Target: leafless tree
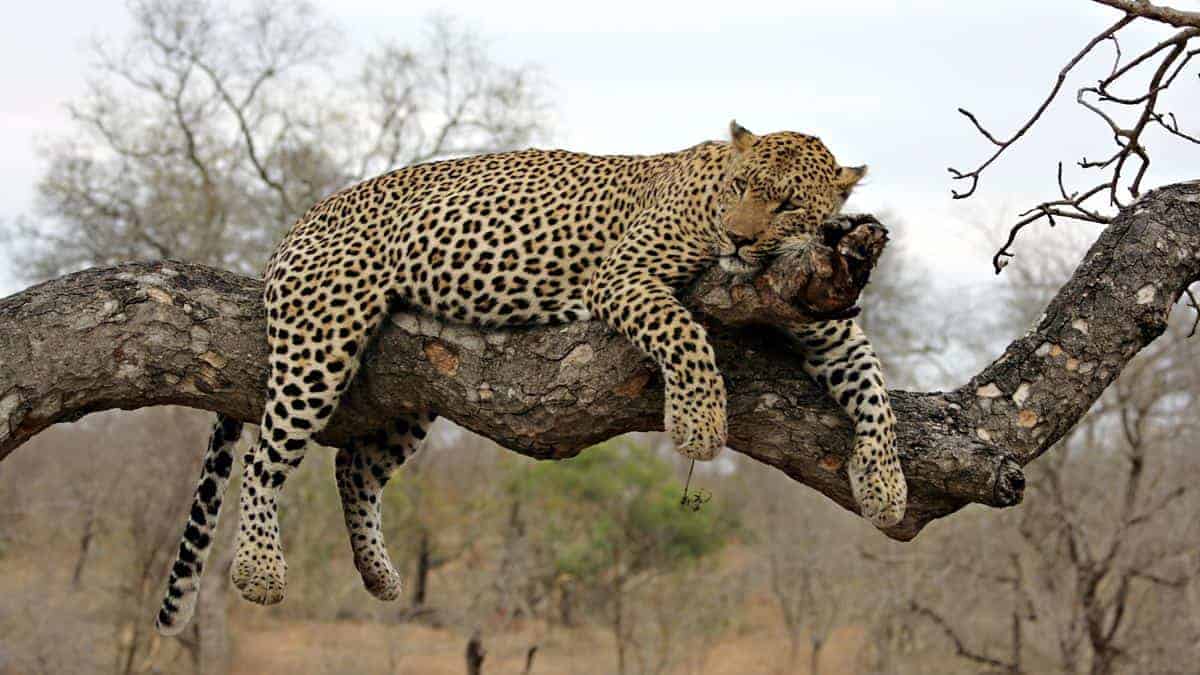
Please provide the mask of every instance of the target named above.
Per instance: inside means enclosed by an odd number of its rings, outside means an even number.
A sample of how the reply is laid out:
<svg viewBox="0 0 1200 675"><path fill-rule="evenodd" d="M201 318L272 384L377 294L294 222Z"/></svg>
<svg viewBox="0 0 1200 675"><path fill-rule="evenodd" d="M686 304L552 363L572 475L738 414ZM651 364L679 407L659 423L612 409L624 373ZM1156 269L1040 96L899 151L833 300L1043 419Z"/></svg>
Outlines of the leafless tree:
<svg viewBox="0 0 1200 675"><path fill-rule="evenodd" d="M84 266L133 259L184 258L247 271L257 270L281 231L313 201L347 184L402 165L465 153L501 150L525 144L543 132L547 118L542 83L535 68L502 66L489 57L484 39L451 17L435 16L426 21L423 39L411 46L390 41L372 48L351 77L336 76L343 54L339 30L307 4L264 0L248 4L167 0L133 0L129 5L134 27L127 37L94 41L86 96L69 104L75 130L43 148L47 168L38 184L38 214L20 221L12 254L30 278L41 278ZM82 586L97 541L160 526L164 531L134 539L163 545L133 563L121 626L122 669L139 669L149 651L140 592L164 569L148 557L169 551L178 535L161 499L154 509L129 502L143 491L121 492L100 480L72 482L69 487L83 513L73 583ZM223 585L219 579L206 586L201 612L223 608L181 639L198 669L218 672L225 625ZM148 463L132 463L129 484L157 485ZM171 428L172 411L142 415L147 428Z"/></svg>
<svg viewBox="0 0 1200 675"><path fill-rule="evenodd" d="M139 259L178 258L256 272L280 234L314 201L348 184L403 165L461 154L509 149L527 143L545 128L547 106L536 70L501 66L488 57L483 39L447 16L430 19L420 45L384 43L371 50L353 78L333 76L342 53L339 29L318 15L310 3L258 0L248 5L176 0L133 0L129 6L135 28L121 41L96 41L88 94L68 106L76 129L44 148L47 169L37 185L37 216L21 220L16 236L26 247L18 252L29 278L43 278L87 266Z"/></svg>
<svg viewBox="0 0 1200 675"><path fill-rule="evenodd" d="M1129 671L1170 671L1181 653L1195 649L1197 627L1177 622L1167 626L1156 620L1168 606L1187 612L1177 597L1191 586L1198 569L1194 553L1200 531L1190 524L1197 468L1188 458L1200 430L1192 412L1200 399L1200 344L1188 338L1191 320L1178 316L1161 339L1138 356L1054 453L1030 472L1030 499L1018 512L997 521L985 542L961 531L950 534L959 544L940 548L941 566L951 574L931 575L911 591L910 616L920 619L959 657L989 671L1016 673L1041 671L1051 666L1063 672L1101 674ZM1072 267L1069 255L1047 252L1040 268L1020 267L1010 276L1011 288L1005 304L1012 331L1025 324ZM971 615L981 603L996 608L981 620ZM949 595L935 591L946 584L954 589Z"/></svg>
<svg viewBox="0 0 1200 675"><path fill-rule="evenodd" d="M144 425L123 425L122 436L129 450L118 484L107 487L119 489L122 498L113 501L108 517L113 518L127 573L121 580L113 608L117 647L115 672L126 674L145 672L157 661L161 640L147 624L146 617L152 616L178 535L177 526L163 516L163 512L178 514L183 512L191 497L188 487L168 478L178 471L179 458L185 451L185 439L195 433L202 433L204 427L185 411L177 409ZM200 650L194 628L188 640L195 670L200 673L201 660L207 657ZM162 453L163 445L179 451Z"/></svg>
<svg viewBox="0 0 1200 675"><path fill-rule="evenodd" d="M465 654L468 675L481 675L482 671L482 666L487 653L483 646L481 631L477 628L472 633L470 638L467 643Z"/></svg>
<svg viewBox="0 0 1200 675"><path fill-rule="evenodd" d="M1064 670L1104 675L1139 664L1157 669L1171 664L1143 660L1164 640L1193 646L1200 634L1178 629L1156 636L1138 630L1137 624L1147 618L1137 608L1147 602L1163 602L1191 584L1196 572L1196 527L1166 524L1189 521L1186 499L1197 476L1184 457L1198 438L1192 410L1200 383L1194 364L1198 355L1192 343L1182 344L1183 329L1176 325L1172 338L1133 365L1054 459L1043 466L1033 491L1040 497L1025 510L1018 529L1031 550L1032 571L1027 575L1039 614L1056 620L1057 645Z"/></svg>
<svg viewBox="0 0 1200 675"><path fill-rule="evenodd" d="M851 539L840 529L814 519L801 518L798 514L803 513L800 501L779 476L766 476L756 473L759 479L754 486L761 515L761 526L756 530L762 541L763 574L769 592L777 607L789 641L788 658L781 664L784 672L793 672L807 636L809 652L808 671L814 675L820 672L821 652L835 628L858 619L850 579L861 576Z"/></svg>

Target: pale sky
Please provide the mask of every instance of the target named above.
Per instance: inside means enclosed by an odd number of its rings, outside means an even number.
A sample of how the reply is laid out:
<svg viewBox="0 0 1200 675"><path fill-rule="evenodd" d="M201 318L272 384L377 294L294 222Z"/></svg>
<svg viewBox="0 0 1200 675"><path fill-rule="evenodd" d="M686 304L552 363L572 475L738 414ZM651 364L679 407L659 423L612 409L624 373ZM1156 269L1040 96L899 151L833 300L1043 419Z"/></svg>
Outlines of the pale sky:
<svg viewBox="0 0 1200 675"><path fill-rule="evenodd" d="M1055 162L1110 154L1111 143L1103 124L1074 104L1074 90L1108 73L1112 50L1096 50L1036 130L985 176L976 198L952 202L946 166L969 168L991 149L955 111L968 106L998 134L1007 134L1039 103L1066 59L1117 15L1085 0L910 1L658 3L611 0L600 3L529 2L319 1L329 18L343 26L348 44L364 49L384 39L412 39L428 14L439 11L457 16L490 40L492 57L509 65L537 64L552 87L556 124L548 145L593 152L648 153L675 150L724 135L730 117L758 133L786 129L818 134L844 164L870 164L871 178L849 206L854 210L888 210L904 221L900 237L918 261L948 285L991 283L990 256L968 224L992 220L1053 195ZM35 150L37 139L52 138L70 129L63 104L82 95L89 35L123 35L129 22L122 1L27 3L0 41L0 77L6 94L0 102L0 220L30 211L33 183L42 168ZM1150 145L1154 159L1146 185L1196 177L1200 150L1154 136ZM1177 84L1166 104L1193 133L1200 130L1200 87L1194 76ZM9 259L0 256L0 292L16 291ZM1130 37L1159 40L1166 31L1144 30ZM1175 0L1176 7L1200 9L1200 0ZM1126 39L1125 54L1133 53L1134 39Z"/></svg>

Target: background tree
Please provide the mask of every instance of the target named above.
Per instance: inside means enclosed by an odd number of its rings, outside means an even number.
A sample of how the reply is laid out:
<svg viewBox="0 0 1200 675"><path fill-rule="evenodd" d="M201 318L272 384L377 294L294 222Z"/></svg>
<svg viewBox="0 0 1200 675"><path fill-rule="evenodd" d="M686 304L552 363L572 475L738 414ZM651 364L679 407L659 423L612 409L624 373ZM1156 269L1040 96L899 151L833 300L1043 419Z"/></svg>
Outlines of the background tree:
<svg viewBox="0 0 1200 675"><path fill-rule="evenodd" d="M338 28L319 15L309 2L261 0L246 4L168 0L136 0L130 4L134 32L120 41L96 40L94 69L89 75L89 95L69 105L76 129L44 148L47 170L37 184L37 217L24 219L15 234L27 247L13 258L32 281L89 266L132 260L177 258L256 274L282 233L315 201L349 184L405 165L462 154L504 150L525 145L545 131L548 109L536 70L498 65L488 56L483 39L447 16L430 19L421 44L382 43L368 52L354 75L340 76L336 65L344 54Z"/></svg>
<svg viewBox="0 0 1200 675"><path fill-rule="evenodd" d="M795 672L802 647L808 647L807 668L814 675L821 672L821 653L836 627L861 621L860 599L846 589L867 572L855 547L853 538L817 519L797 516L806 513L802 502L794 496L795 491L780 476L758 476L754 489L759 525L756 529L764 569L760 571L779 613L788 640L788 657L780 672Z"/></svg>
<svg viewBox="0 0 1200 675"><path fill-rule="evenodd" d="M514 489L525 514L526 526L541 543L556 578L566 576L584 587L583 591L606 610L617 651L617 672L626 673L628 652L637 642L639 632L631 620L632 596L658 576L688 563L698 563L719 550L739 526L734 514L716 504L695 510L680 507L684 487L675 480L669 464L640 446L615 441L591 448L588 452L561 463L528 465L513 478L520 484Z"/></svg>
<svg viewBox="0 0 1200 675"><path fill-rule="evenodd" d="M953 530L925 551L899 551L879 558L884 564L920 570L907 593L910 603L889 620L914 622L925 644L939 645L963 661L988 671L1090 673L1171 670L1164 653L1194 650L1197 633L1193 623L1165 621L1163 617L1195 611L1185 591L1194 585L1198 562L1194 554L1197 533L1189 518L1198 501L1191 487L1198 478L1196 464L1185 457L1195 445L1197 428L1194 413L1200 389L1196 341L1191 336L1193 317L1176 316L1164 336L1140 354L1052 455L1031 466L1029 496L1022 508L990 520L986 529L975 531L969 522ZM1041 266L1015 265L1010 269L996 328L1003 333L1016 333L1031 323L1075 265L1075 257L1087 243L1081 233L1031 233L1027 243L1044 249ZM995 609L980 614L980 605Z"/></svg>
<svg viewBox="0 0 1200 675"><path fill-rule="evenodd" d="M485 40L450 16L428 18L421 41L411 45L388 41L368 49L359 64L347 72L341 30L308 3L265 0L243 3L135 0L128 4L133 26L129 35L95 39L87 96L68 104L75 129L42 148L47 167L37 184L36 213L8 231L13 268L34 281L88 266L157 258L185 259L256 274L281 234L315 201L356 181L408 164L468 153L498 151L526 145L545 133L548 117L543 84L535 68L502 66L489 56ZM134 489L122 492L98 477L65 485L83 518L79 531L72 584L93 593L99 590L88 584L88 567L97 546L113 547L115 538L129 554L120 592L98 616L110 616L118 669L126 673L174 656L162 653L143 619L158 596L187 495ZM191 488L162 476L180 457L151 454L164 443L191 457L205 432L204 416L185 410L158 410L118 422L111 417L89 420L96 452L113 445L124 457L137 449L145 458L128 457L123 484ZM222 559L214 559L197 626L181 640L198 672L221 672L229 660ZM295 536L307 536L306 522L286 523ZM319 491L298 489L291 497L315 499ZM407 534L392 539L400 543L430 541ZM342 542L331 542L318 550L342 552Z"/></svg>

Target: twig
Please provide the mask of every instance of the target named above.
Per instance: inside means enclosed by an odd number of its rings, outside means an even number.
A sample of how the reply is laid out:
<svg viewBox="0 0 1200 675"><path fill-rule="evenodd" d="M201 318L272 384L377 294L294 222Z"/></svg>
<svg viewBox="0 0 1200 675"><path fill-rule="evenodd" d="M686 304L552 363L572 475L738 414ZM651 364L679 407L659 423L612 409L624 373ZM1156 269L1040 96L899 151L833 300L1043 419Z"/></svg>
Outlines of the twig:
<svg viewBox="0 0 1200 675"><path fill-rule="evenodd" d="M1195 27L1200 27L1200 12L1185 11L1163 6L1157 6L1145 0L1094 0L1095 2L1124 11L1128 14L1146 18L1178 27L1190 26Z"/></svg>
<svg viewBox="0 0 1200 675"><path fill-rule="evenodd" d="M1112 218L1086 203L1100 193L1108 193L1108 206L1118 208L1125 206L1118 192L1124 187L1135 200L1142 192L1142 184L1152 161L1141 138L1151 125L1181 140L1200 144L1200 138L1181 130L1174 114L1157 111L1160 94L1168 89L1200 49L1187 49L1192 40L1200 36L1200 13L1182 11L1132 0L1094 0L1101 4L1123 10L1126 15L1087 42L1059 72L1052 89L1037 108L1009 138L1001 139L985 127L971 111L959 109L979 133L997 148L987 159L970 172L949 168L954 181L971 181L966 191L951 190L954 199L964 199L974 194L983 172L1036 124L1062 89L1067 77L1081 60L1102 42L1112 42L1114 50L1114 60L1107 76L1093 85L1078 89L1075 102L1102 120L1110 130L1117 151L1103 160L1088 160L1086 156L1077 163L1080 168L1107 171L1110 175L1091 188L1080 192L1068 192L1063 178L1061 161L1058 166L1057 181L1060 198L1043 202L1020 214L1020 220L1012 226L1006 240L993 257L993 269L999 274L1013 256L1011 248L1022 228L1044 219L1053 227L1058 217L1107 224ZM1182 28L1125 63L1117 32L1138 18ZM1111 88L1138 67L1160 58L1141 95L1131 96L1115 94ZM1104 105L1141 107L1135 124L1124 128ZM1137 163L1129 179L1131 162Z"/></svg>
<svg viewBox="0 0 1200 675"><path fill-rule="evenodd" d="M1135 17L1127 15L1088 42L1067 64L1059 73L1053 88L1030 118L1008 139L1004 141L998 140L979 123L975 115L963 108L958 108L959 112L968 118L981 133L999 148L985 161L975 169L965 173L952 167L948 169L955 180L971 179L971 186L967 191L962 193L952 190L952 194L955 199L963 199L971 196L975 190L982 172L1004 153L1009 147L1023 136L1039 119L1057 95L1071 70L1099 43L1110 38L1118 31L1133 21Z"/></svg>
<svg viewBox="0 0 1200 675"><path fill-rule="evenodd" d="M680 502L680 506L684 508L690 508L694 511L699 511L705 503L711 500L711 494L704 490L698 490L697 492L689 494L689 488L695 465L695 459L691 460L688 473Z"/></svg>

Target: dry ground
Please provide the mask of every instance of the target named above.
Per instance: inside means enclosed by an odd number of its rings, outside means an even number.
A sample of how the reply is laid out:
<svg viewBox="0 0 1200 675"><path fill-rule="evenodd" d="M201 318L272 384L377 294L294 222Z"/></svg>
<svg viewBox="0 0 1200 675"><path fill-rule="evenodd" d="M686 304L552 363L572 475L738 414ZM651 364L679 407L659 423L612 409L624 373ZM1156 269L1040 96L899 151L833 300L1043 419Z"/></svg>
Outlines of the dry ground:
<svg viewBox="0 0 1200 675"><path fill-rule="evenodd" d="M232 675L257 675L263 673L388 673L394 675L461 675L464 671L465 635L412 624L388 625L352 622L289 622L239 628ZM501 634L485 634L485 673L521 674L528 646L539 644L532 672L550 674L605 675L615 672L615 654L610 635L595 628L548 631L541 625L523 625ZM686 666L668 672L713 675L744 675L756 673L808 673L809 652L801 651L794 666L787 665L787 643L765 598L747 607L746 624L720 640L699 670ZM838 630L820 658L822 674L857 673L858 652L866 646L863 631L849 627Z"/></svg>
<svg viewBox="0 0 1200 675"><path fill-rule="evenodd" d="M103 596L110 591L103 557L89 570L84 590L72 592L69 582L75 551L62 542L32 550L11 547L0 559L0 675L49 672L66 675L111 671L112 655L119 632L105 616ZM455 630L434 628L414 623L388 624L354 621L283 621L265 616L261 609L235 601L232 619L234 634L233 675L353 673L386 673L394 675L458 675L464 672L464 652L467 636ZM538 674L606 675L615 672L615 652L610 634L601 627L551 628L536 622L518 622L505 632L484 632L485 674L520 674L529 645L539 645L532 672ZM766 596L751 597L735 625L703 656L668 673L719 675L808 673L809 652L802 650L794 666L787 666L787 642L774 608ZM866 641L863 631L849 626L837 631L821 657L822 674L854 673ZM168 643L163 643L154 664L162 673L187 672L188 662ZM15 656L42 652L41 666L16 668L14 664L31 660Z"/></svg>

